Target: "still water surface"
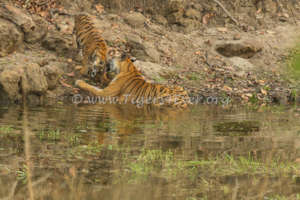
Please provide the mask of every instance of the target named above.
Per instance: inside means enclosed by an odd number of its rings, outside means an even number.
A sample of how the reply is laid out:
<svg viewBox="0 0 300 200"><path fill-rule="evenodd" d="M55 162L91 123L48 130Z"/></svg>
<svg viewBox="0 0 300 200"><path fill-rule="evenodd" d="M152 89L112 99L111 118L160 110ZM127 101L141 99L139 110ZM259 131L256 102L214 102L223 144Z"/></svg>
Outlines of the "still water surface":
<svg viewBox="0 0 300 200"><path fill-rule="evenodd" d="M35 199L86 199L121 200L184 199L188 200L205 199L300 199L300 166L300 111L295 108L276 108L254 111L244 108L224 108L220 106L196 106L182 112L167 110L139 109L127 106L102 105L66 106L57 106L28 108L28 119L29 141L24 140L24 116L22 106L0 107L0 199L28 199L30 189ZM29 155L25 155L25 141L29 148ZM26 161L26 156L30 156L30 162ZM28 167L31 172L28 176Z"/></svg>

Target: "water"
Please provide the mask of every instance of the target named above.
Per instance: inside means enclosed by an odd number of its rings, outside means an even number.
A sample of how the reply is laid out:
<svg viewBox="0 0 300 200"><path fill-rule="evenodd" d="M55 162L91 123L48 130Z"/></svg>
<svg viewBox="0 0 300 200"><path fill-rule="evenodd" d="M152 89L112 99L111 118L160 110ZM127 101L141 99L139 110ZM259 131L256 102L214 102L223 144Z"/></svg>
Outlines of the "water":
<svg viewBox="0 0 300 200"><path fill-rule="evenodd" d="M188 200L205 199L300 199L300 177L298 179L300 155L300 111L295 108L276 108L254 111L244 108L224 108L220 106L196 106L182 112L171 110L137 109L135 107L108 105L87 105L81 106L66 105L60 106L27 108L29 113L25 114L20 106L0 107L0 199L29 199L30 190L36 199L110 199L135 200L146 199L184 199ZM239 122L228 131L218 132L216 127L228 122ZM244 122L259 128L251 131L237 131ZM28 129L29 141L24 136L26 117L29 123ZM24 151L27 144L29 152ZM31 157L26 162L26 156Z"/></svg>

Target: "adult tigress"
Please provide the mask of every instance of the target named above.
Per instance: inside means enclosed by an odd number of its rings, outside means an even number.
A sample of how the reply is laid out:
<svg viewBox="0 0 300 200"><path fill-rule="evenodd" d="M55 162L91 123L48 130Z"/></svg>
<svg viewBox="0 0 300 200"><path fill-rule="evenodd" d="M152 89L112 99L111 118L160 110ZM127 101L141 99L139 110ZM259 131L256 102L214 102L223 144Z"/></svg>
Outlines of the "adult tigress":
<svg viewBox="0 0 300 200"><path fill-rule="evenodd" d="M114 73L116 74L113 80L109 84L106 88L102 89L88 84L81 80L77 80L75 84L81 89L85 90L89 92L98 97L117 98L118 103L124 103L145 104L151 104L160 106L163 105L167 105L175 107L185 108L191 102L189 97L186 91L182 87L178 86L164 86L164 85L147 82L138 69L134 65L130 58L124 55L120 58L115 58L111 60L107 66L107 73Z"/></svg>
<svg viewBox="0 0 300 200"><path fill-rule="evenodd" d="M91 72L93 77L102 75L105 68L106 63L107 59L107 47L106 43L102 37L100 31L97 27L95 23L95 17L87 14L78 14L74 16L75 20L75 23L73 31L76 37L77 46L83 58L82 61L83 67L79 68L81 75L86 75ZM92 68L89 68L89 64L91 64Z"/></svg>

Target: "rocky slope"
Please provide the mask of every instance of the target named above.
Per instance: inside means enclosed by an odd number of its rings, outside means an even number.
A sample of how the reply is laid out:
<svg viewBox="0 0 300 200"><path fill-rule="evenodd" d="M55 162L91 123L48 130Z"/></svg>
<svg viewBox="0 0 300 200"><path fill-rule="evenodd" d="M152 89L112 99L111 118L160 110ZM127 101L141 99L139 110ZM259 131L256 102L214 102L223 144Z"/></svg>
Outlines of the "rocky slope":
<svg viewBox="0 0 300 200"><path fill-rule="evenodd" d="M99 26L110 49L111 54L122 52L127 52L137 58L136 64L149 79L166 84L177 84L182 85L190 92L191 96L201 96L202 103L207 103L208 99L229 97L233 101L239 103L251 102L256 103L278 102L287 103L295 99L295 92L287 80L283 78L282 74L285 70L284 61L300 36L300 3L296 1L234 1L229 4L219 1L183 1L178 0L150 1L134 1L108 1L104 0L95 2L83 0L72 1L68 0L61 1L49 0L46 4L38 0L26 1L16 1L0 4L0 103L20 103L25 97L31 104L54 103L58 101L71 100L73 95L79 92L74 86L75 79L81 78L74 70L80 63L76 51L72 33L74 21L71 15L82 11L98 16ZM58 9L70 15L51 14L51 9Z"/></svg>

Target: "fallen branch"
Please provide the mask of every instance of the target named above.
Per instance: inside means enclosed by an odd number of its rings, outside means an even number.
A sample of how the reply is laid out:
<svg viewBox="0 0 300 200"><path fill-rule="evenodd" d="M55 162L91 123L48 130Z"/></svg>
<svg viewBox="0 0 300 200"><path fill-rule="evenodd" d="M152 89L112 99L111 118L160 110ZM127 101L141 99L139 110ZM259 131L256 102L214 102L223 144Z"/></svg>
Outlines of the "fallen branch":
<svg viewBox="0 0 300 200"><path fill-rule="evenodd" d="M218 4L224 11L228 16L228 18L229 16L231 20L235 22L236 25L239 25L239 23L230 13L222 4L222 2L221 4L218 0L214 0L214 2Z"/></svg>

